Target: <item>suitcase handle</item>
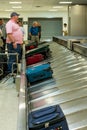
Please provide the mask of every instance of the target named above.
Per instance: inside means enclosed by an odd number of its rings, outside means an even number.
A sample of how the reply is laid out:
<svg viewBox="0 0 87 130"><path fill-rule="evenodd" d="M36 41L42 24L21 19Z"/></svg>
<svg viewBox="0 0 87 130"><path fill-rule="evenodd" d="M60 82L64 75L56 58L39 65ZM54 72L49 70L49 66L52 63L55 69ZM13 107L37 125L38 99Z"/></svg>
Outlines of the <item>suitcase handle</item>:
<svg viewBox="0 0 87 130"><path fill-rule="evenodd" d="M41 109L40 111L39 109L37 113L35 112L32 113L33 118L39 118L46 115L56 112L56 106L49 106L51 107Z"/></svg>
<svg viewBox="0 0 87 130"><path fill-rule="evenodd" d="M35 125L37 125L48 122L51 120L55 119L55 118L59 117L59 113L52 113L54 114L47 115L37 119L35 119L31 122Z"/></svg>
<svg viewBox="0 0 87 130"><path fill-rule="evenodd" d="M53 74L53 69L52 71L51 67L50 67L46 69L43 70L45 71L49 71L47 72L51 71Z"/></svg>

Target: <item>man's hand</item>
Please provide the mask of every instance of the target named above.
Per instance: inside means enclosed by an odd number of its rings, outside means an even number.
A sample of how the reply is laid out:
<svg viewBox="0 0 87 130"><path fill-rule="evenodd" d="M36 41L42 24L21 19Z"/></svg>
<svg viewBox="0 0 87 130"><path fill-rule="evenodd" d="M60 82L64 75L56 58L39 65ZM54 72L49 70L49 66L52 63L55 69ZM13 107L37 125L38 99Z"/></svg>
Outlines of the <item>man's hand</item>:
<svg viewBox="0 0 87 130"><path fill-rule="evenodd" d="M13 43L13 48L17 48L17 44L15 43Z"/></svg>

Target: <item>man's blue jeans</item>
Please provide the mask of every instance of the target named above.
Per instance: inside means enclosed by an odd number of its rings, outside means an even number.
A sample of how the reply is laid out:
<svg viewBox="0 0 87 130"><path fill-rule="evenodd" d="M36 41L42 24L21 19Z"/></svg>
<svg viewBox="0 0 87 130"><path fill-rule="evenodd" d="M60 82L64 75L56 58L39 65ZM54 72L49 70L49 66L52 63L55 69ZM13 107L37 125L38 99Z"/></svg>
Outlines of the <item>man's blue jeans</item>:
<svg viewBox="0 0 87 130"><path fill-rule="evenodd" d="M8 72L11 73L12 73L12 66L14 63L17 63L17 56L15 55L14 54L14 53L16 53L18 54L18 62L20 62L21 58L21 45L19 44L17 44L17 48L13 48L13 44L11 43L9 44L8 42L7 45L9 57L8 58ZM13 67L13 71L17 69L17 64L15 64ZM9 53L13 53L13 54L10 54Z"/></svg>

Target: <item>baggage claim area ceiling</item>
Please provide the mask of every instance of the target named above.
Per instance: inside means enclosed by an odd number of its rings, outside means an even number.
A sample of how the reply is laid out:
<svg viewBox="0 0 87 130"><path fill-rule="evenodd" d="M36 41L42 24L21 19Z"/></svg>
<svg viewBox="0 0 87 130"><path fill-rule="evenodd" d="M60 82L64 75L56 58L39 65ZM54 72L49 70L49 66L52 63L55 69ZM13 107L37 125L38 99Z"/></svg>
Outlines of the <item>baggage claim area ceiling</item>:
<svg viewBox="0 0 87 130"><path fill-rule="evenodd" d="M0 0L0 11L10 12L11 10L11 12L14 11L22 12L31 11L65 11L68 5L78 5L76 4L80 5L78 4L82 5L86 5L87 4L87 0L79 0L81 1L77 0L48 0L50 1L44 0L45 1L41 0L14 0L16 1L10 0Z"/></svg>

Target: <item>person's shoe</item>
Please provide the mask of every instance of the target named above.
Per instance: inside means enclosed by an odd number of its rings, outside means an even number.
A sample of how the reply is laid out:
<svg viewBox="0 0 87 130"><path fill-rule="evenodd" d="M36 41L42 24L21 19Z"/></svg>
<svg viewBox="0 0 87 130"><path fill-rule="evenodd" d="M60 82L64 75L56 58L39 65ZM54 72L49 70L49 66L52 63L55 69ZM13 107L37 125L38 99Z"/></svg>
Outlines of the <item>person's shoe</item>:
<svg viewBox="0 0 87 130"><path fill-rule="evenodd" d="M13 83L15 83L15 78L13 78Z"/></svg>

